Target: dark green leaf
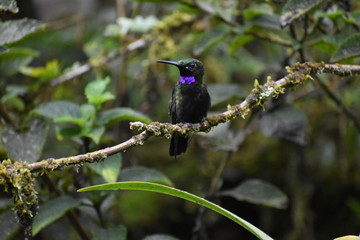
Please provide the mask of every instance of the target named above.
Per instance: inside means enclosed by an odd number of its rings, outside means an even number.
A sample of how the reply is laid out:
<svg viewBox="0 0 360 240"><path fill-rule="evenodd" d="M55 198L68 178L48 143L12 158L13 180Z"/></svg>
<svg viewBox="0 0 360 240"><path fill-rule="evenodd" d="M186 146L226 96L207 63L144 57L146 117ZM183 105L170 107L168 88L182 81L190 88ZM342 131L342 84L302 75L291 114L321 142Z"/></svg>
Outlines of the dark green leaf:
<svg viewBox="0 0 360 240"><path fill-rule="evenodd" d="M18 13L19 8L18 10L17 4L15 0L1 0L0 3L0 13L3 12L7 12L14 13L12 14Z"/></svg>
<svg viewBox="0 0 360 240"><path fill-rule="evenodd" d="M143 240L177 240L179 239L172 236L163 234L152 234L154 235L145 236L147 237L143 238Z"/></svg>
<svg viewBox="0 0 360 240"><path fill-rule="evenodd" d="M20 225L16 217L14 212L10 210L3 212L0 216L0 226L1 224L0 231L0 239L4 240L7 239L12 239L11 236L16 232Z"/></svg>
<svg viewBox="0 0 360 240"><path fill-rule="evenodd" d="M305 130L307 123L307 117L304 112L288 104L284 104L273 109L265 113L260 122L260 128L263 134L268 137L279 137L291 141L300 145L306 145L305 136Z"/></svg>
<svg viewBox="0 0 360 240"><path fill-rule="evenodd" d="M126 240L127 230L123 225L120 225L120 226L113 228L107 229L103 229L96 226L91 230L92 233L94 238L92 239L97 240Z"/></svg>
<svg viewBox="0 0 360 240"><path fill-rule="evenodd" d="M45 143L48 131L48 126L42 120L36 119L29 123L29 129L23 132L18 132L10 126L1 132L1 139L9 154L12 159L16 161L21 161L25 162L32 163L38 160L42 153L43 147Z"/></svg>
<svg viewBox="0 0 360 240"><path fill-rule="evenodd" d="M253 40L254 38L254 36L246 34L240 34L238 35L232 39L229 45L229 50L231 54L234 54L237 50Z"/></svg>
<svg viewBox="0 0 360 240"><path fill-rule="evenodd" d="M45 103L40 105L35 109L31 112L33 113L54 120L62 116L69 116L72 118L78 119L81 118L81 111L79 106L71 102L67 101L52 101L54 102Z"/></svg>
<svg viewBox="0 0 360 240"><path fill-rule="evenodd" d="M282 10L282 13L281 17L280 22L281 27L285 27L291 23L296 19L302 16L314 8L321 4L324 0L288 0Z"/></svg>
<svg viewBox="0 0 360 240"><path fill-rule="evenodd" d="M147 116L140 112L134 110L130 108L124 108L126 107L122 108L114 108L107 110L101 111L100 114L99 118L97 122L101 125L109 125L122 121L139 121L145 123L150 123L151 119Z"/></svg>
<svg viewBox="0 0 360 240"><path fill-rule="evenodd" d="M262 15L272 15L273 13L273 9L269 4L265 3L260 3L262 4L255 4L245 9L244 9L243 13L244 19L246 22L249 21L255 17Z"/></svg>
<svg viewBox="0 0 360 240"><path fill-rule="evenodd" d="M198 0L196 2L199 7L212 14L218 16L227 21L231 21L235 11L237 4L235 0L221 1L216 1Z"/></svg>
<svg viewBox="0 0 360 240"><path fill-rule="evenodd" d="M120 153L110 156L103 161L102 162L94 163L90 164L89 167L97 173L102 176L104 180L108 183L112 182L116 182L119 175L122 163L122 158Z"/></svg>
<svg viewBox="0 0 360 240"><path fill-rule="evenodd" d="M246 97L246 95L242 88L237 84L208 84L208 90L211 97L211 102L212 106L214 106L221 103L226 102L233 98L241 99L242 98Z"/></svg>
<svg viewBox="0 0 360 240"><path fill-rule="evenodd" d="M0 45L6 44L18 41L27 35L34 32L43 26L43 24L36 20L32 19L28 19L24 18L26 19L12 20L4 22L0 22Z"/></svg>
<svg viewBox="0 0 360 240"><path fill-rule="evenodd" d="M360 56L360 34L355 34L348 37L342 42L341 43L337 51L331 59L334 62L349 58Z"/></svg>
<svg viewBox="0 0 360 240"><path fill-rule="evenodd" d="M39 211L35 218L34 217L33 226L33 235L35 235L42 229L53 222L60 218L69 210L76 207L81 203L77 201L77 200L69 196L61 196L51 200L40 206Z"/></svg>
<svg viewBox="0 0 360 240"><path fill-rule="evenodd" d="M123 169L120 175L120 181L137 181L152 182L169 185L172 186L173 184L169 178L168 178L162 173L154 169L138 166L140 167L131 167Z"/></svg>
<svg viewBox="0 0 360 240"><path fill-rule="evenodd" d="M258 179L251 179L245 181L233 189L228 190L221 192L221 195L226 196L234 197L236 199L240 201L245 201L256 204L264 205L270 207L282 209L286 208L288 204L288 199L286 195L280 190L276 187L269 183Z"/></svg>
<svg viewBox="0 0 360 240"><path fill-rule="evenodd" d="M89 133L88 133L84 135L90 138L94 141L95 144L99 144L102 136L103 136L103 135L105 131L105 127L101 126L97 127L96 127L92 129Z"/></svg>

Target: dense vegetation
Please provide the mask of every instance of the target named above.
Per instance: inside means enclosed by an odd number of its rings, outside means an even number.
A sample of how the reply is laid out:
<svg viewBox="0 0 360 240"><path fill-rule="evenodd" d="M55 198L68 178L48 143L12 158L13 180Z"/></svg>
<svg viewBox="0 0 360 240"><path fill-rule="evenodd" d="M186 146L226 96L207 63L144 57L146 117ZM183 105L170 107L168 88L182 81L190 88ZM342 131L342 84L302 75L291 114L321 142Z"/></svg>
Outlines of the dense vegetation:
<svg viewBox="0 0 360 240"><path fill-rule="evenodd" d="M360 202L360 155L356 153L360 146L359 60L360 50L360 2L347 0L275 0L271 1L221 0L55 1L24 1L0 0L0 189L0 239L50 239L157 239L201 239L205 240L266 239L250 230L247 224L232 221L215 212L220 206L253 224L274 239L332 239L342 236L359 234ZM203 126L172 126L156 123L169 122L168 102L179 75L177 69L156 63L157 59L177 61L189 57L197 58L205 64L205 80L212 99L208 129ZM175 159L168 156L169 131L191 131L189 150ZM76 192L82 187L113 182L123 182L114 188L152 190L166 194L127 190ZM128 181L137 181L144 185L126 185ZM233 115L221 114L229 110ZM111 183L101 189L112 188ZM286 83L280 86L279 78Z"/></svg>

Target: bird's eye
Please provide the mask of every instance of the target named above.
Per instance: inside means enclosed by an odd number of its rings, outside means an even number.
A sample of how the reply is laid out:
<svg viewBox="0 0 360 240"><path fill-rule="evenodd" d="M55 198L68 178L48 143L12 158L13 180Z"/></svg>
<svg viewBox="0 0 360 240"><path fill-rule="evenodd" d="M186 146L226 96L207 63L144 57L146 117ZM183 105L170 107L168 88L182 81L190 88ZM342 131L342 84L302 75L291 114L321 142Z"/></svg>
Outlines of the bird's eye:
<svg viewBox="0 0 360 240"><path fill-rule="evenodd" d="M195 66L195 63L193 63L190 65L190 69L191 67L192 69L195 68L196 64Z"/></svg>

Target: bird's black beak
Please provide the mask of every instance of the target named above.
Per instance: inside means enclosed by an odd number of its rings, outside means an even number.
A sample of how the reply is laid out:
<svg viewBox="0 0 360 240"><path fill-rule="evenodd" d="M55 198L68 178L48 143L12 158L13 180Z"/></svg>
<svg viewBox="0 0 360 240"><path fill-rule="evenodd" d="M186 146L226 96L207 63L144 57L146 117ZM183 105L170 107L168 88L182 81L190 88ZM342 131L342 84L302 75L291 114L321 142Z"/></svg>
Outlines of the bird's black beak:
<svg viewBox="0 0 360 240"><path fill-rule="evenodd" d="M161 60L156 61L159 63L164 63L173 65L179 67L179 64L177 62L169 61Z"/></svg>

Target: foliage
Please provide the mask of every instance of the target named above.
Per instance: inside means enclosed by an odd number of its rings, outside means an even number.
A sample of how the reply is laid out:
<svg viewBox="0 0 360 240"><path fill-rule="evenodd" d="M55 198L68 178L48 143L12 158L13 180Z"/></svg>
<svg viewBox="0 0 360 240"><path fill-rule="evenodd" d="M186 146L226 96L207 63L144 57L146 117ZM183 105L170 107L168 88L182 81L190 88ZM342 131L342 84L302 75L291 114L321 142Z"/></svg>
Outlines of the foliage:
<svg viewBox="0 0 360 240"><path fill-rule="evenodd" d="M360 93L359 77L325 74L320 70L311 83L288 90L285 95L269 100L261 84L284 77L286 67L295 63L309 61L330 63L359 64L360 46L360 3L356 1L291 0L285 1L147 0L107 2L96 1L97 7L76 8L76 4L60 3L63 7L50 9L38 1L25 1L6 0L0 2L0 124L0 173L5 174L12 162L19 170L6 179L0 176L0 181L15 198L13 203L5 194L0 209L0 239L22 239L22 234L9 210L14 207L24 227L33 221L32 231L23 233L45 239L61 229L64 239L124 239L225 239L254 239L247 227L229 226L222 217L176 199L165 198L154 193L125 191L104 191L76 193L77 189L91 185L124 186L128 189L139 189L129 186L128 181L142 182L143 186L158 186L159 192L187 190L200 205L205 202L211 207L245 219L277 239L342 239L353 239L358 233L359 204L358 154L360 125L358 97ZM132 136L128 122L137 121L148 124L153 121L168 122L168 100L178 75L177 70L155 63L161 59L179 60L188 57L199 58L205 65L205 80L212 98L211 114L223 112L242 101L253 88L265 96L246 118L221 124L208 133L192 136L188 152L175 161L167 156L168 141L156 138L125 152L101 157L104 161L74 167L52 166L57 171L41 176L46 172L26 170L26 166L44 159L51 165L53 159L79 155L117 145ZM189 193L183 192L178 196L189 200ZM32 4L27 8L21 4Z"/></svg>

